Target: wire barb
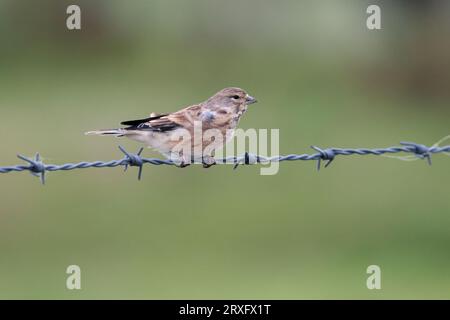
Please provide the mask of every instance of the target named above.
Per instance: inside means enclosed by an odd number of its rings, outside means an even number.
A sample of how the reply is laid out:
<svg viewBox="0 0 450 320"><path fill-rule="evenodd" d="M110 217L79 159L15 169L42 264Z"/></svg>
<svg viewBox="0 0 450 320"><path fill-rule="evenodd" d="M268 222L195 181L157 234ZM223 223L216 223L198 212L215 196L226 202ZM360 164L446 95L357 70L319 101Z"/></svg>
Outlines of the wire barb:
<svg viewBox="0 0 450 320"><path fill-rule="evenodd" d="M134 166L138 167L138 179L140 182L142 175L142 171L144 162L140 155L143 152L144 148L140 148L138 152L135 154L130 153L125 150L122 146L119 146L120 151L125 154L126 158L125 157L124 171L128 171L127 170L129 166Z"/></svg>
<svg viewBox="0 0 450 320"><path fill-rule="evenodd" d="M327 161L324 166L324 168L327 168L335 158L336 154L335 153L332 149L328 148L329 149L322 149L316 146L311 146L311 148L315 150L319 153L317 157L317 171L320 171L321 165L321 160Z"/></svg>
<svg viewBox="0 0 450 320"><path fill-rule="evenodd" d="M411 151L416 156L421 159L426 159L429 165L431 166L432 164L430 150L430 148L422 144L418 144L413 142L400 142L401 145L412 148Z"/></svg>
<svg viewBox="0 0 450 320"><path fill-rule="evenodd" d="M38 154L37 152L34 159L32 159L28 158L19 154L16 156L20 159L29 163L30 165L28 169L32 175L39 177L42 184L45 185L45 173L46 169L45 164L41 161L39 152Z"/></svg>
<svg viewBox="0 0 450 320"><path fill-rule="evenodd" d="M258 163L260 163L260 156L258 155L251 154L245 151L243 159L236 158L235 164L233 168L234 170L237 169L238 166L242 164L243 165L252 165Z"/></svg>

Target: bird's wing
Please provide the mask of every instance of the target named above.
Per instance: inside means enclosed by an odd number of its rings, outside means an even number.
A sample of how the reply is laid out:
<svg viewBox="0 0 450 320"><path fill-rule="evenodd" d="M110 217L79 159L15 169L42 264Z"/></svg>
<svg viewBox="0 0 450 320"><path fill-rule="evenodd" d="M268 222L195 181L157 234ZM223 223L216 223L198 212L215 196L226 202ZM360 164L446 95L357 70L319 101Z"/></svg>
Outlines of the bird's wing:
<svg viewBox="0 0 450 320"><path fill-rule="evenodd" d="M132 130L153 131L157 131L162 132L171 130L175 129L179 125L168 119L169 114L165 114L155 115L153 113L150 117L142 119L124 121L120 124L128 126L125 130Z"/></svg>
<svg viewBox="0 0 450 320"><path fill-rule="evenodd" d="M124 125L128 125L127 130L132 130L155 131L164 132L176 129L181 127L188 128L190 127L195 119L194 117L200 108L200 105L194 105L173 113L167 114L155 115L148 118L142 119L125 121L120 124Z"/></svg>
<svg viewBox="0 0 450 320"><path fill-rule="evenodd" d="M181 110L170 114L169 114L167 118L183 127L187 128L191 127L194 123L194 122L199 120L199 116L201 112L203 106L199 105L192 105Z"/></svg>

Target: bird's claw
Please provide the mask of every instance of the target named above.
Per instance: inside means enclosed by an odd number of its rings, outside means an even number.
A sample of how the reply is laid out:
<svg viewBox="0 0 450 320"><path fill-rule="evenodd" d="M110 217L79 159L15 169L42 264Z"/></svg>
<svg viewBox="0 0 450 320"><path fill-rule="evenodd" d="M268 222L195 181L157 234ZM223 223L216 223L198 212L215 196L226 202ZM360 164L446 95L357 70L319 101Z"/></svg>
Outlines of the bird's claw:
<svg viewBox="0 0 450 320"><path fill-rule="evenodd" d="M177 165L177 167L182 168L184 168L190 166L190 164L188 163L186 163L183 161Z"/></svg>
<svg viewBox="0 0 450 320"><path fill-rule="evenodd" d="M209 156L204 156L202 160L203 168L208 168L214 165L216 165L216 162L214 158Z"/></svg>

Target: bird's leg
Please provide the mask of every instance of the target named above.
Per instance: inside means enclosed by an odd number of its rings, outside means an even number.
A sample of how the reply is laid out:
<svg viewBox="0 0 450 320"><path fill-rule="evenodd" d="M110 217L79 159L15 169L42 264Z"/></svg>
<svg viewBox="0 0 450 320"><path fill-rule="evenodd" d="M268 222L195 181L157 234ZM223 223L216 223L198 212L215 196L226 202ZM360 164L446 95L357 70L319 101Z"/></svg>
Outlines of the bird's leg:
<svg viewBox="0 0 450 320"><path fill-rule="evenodd" d="M216 165L216 162L214 158L210 156L204 155L202 159L203 167L204 168L208 168L214 165Z"/></svg>
<svg viewBox="0 0 450 320"><path fill-rule="evenodd" d="M178 160L179 159L182 161L176 161L176 166L179 168L184 168L190 166L191 163L187 161L185 156L184 156L182 152L180 152Z"/></svg>

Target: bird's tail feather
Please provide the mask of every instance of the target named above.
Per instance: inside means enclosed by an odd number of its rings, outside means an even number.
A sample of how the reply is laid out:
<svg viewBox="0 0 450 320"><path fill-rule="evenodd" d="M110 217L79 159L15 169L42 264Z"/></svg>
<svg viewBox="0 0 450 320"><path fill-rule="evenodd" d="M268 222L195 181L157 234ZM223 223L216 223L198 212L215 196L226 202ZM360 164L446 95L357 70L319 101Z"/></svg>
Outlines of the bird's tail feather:
<svg viewBox="0 0 450 320"><path fill-rule="evenodd" d="M101 130L97 130L85 132L85 135L112 135L117 137L121 137L125 135L126 133L127 132L123 129L103 129Z"/></svg>

